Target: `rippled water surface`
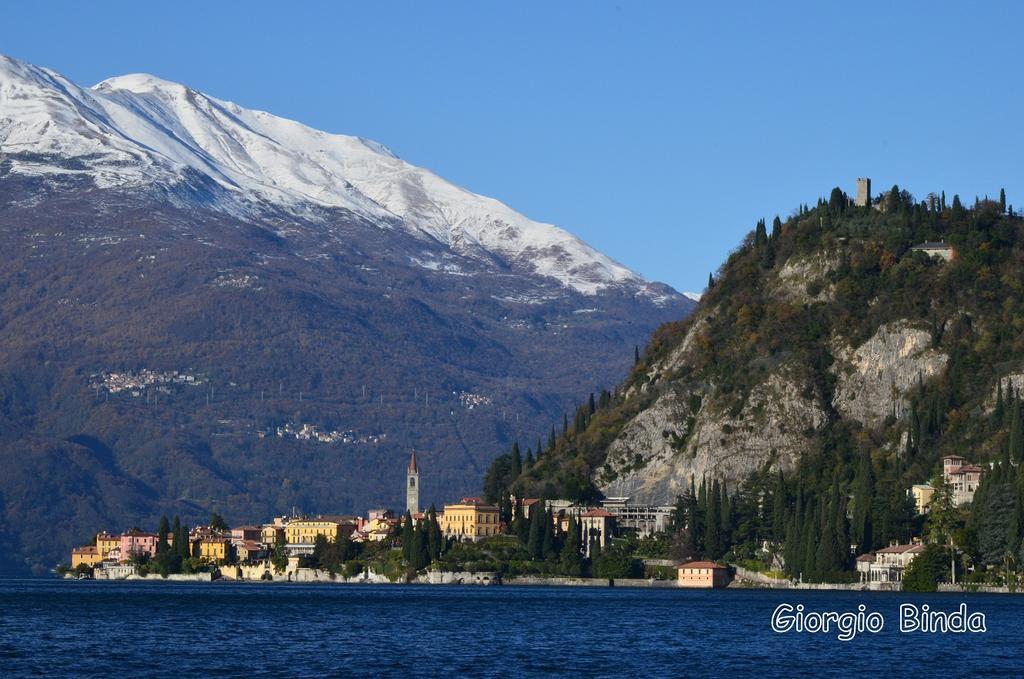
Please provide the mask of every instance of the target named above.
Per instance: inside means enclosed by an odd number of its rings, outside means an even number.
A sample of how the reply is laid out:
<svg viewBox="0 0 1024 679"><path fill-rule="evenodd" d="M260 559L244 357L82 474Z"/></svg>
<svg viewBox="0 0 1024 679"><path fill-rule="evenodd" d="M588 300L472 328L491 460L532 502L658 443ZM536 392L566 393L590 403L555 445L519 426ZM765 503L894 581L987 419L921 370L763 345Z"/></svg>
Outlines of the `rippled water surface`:
<svg viewBox="0 0 1024 679"><path fill-rule="evenodd" d="M916 595L736 590L706 592L666 589L315 585L279 584L33 581L0 581L0 673L4 676L386 676L741 676L864 676L868 671L897 676L1024 676L1024 595ZM771 614L780 603L803 604L807 610L855 612L860 604L883 615L886 627L878 634L862 634L844 643L831 634L777 634L770 629ZM962 602L986 615L986 634L899 633L899 604L929 604L933 609L952 610Z"/></svg>

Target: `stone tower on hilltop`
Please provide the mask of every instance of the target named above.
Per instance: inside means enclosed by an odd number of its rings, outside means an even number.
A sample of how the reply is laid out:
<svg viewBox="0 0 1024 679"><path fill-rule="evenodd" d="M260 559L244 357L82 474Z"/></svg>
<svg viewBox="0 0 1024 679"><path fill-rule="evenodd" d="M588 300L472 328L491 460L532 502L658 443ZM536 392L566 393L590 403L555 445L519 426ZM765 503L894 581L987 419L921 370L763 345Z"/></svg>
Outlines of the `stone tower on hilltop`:
<svg viewBox="0 0 1024 679"><path fill-rule="evenodd" d="M858 178L856 186L856 196L854 204L858 207L866 207L871 205L871 182L870 178Z"/></svg>
<svg viewBox="0 0 1024 679"><path fill-rule="evenodd" d="M420 477L415 451L413 451L408 465L406 491L407 491L407 509L411 515L420 512L419 505Z"/></svg>

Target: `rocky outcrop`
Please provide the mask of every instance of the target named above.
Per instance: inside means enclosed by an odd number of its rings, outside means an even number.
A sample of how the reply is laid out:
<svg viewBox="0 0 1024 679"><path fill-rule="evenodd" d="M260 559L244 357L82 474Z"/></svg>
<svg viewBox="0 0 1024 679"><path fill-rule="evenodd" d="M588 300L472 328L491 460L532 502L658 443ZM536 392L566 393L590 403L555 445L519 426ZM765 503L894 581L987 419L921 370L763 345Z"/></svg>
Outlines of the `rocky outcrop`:
<svg viewBox="0 0 1024 679"><path fill-rule="evenodd" d="M628 496L639 502L668 505L689 485L691 478L720 478L734 488L750 474L766 464L783 469L792 469L813 434L827 422L827 413L805 387L797 369L793 366L780 368L753 389L737 412L736 403L706 387L687 388L673 385L628 423L610 447L605 465L595 480L605 495Z"/></svg>
<svg viewBox="0 0 1024 679"><path fill-rule="evenodd" d="M832 405L845 418L856 420L867 426L878 426L891 414L901 418L907 408L906 393L921 380L927 380L942 373L948 361L948 356L932 347L931 332L904 321L899 321L881 326L867 342L855 348L840 339L833 340L832 346L835 362L833 369L838 379Z"/></svg>
<svg viewBox="0 0 1024 679"><path fill-rule="evenodd" d="M821 252L812 256L791 258L780 268L772 285L772 295L782 301L796 303L822 302L831 300L833 285L827 281L827 274L835 269L839 263L838 257L826 252Z"/></svg>

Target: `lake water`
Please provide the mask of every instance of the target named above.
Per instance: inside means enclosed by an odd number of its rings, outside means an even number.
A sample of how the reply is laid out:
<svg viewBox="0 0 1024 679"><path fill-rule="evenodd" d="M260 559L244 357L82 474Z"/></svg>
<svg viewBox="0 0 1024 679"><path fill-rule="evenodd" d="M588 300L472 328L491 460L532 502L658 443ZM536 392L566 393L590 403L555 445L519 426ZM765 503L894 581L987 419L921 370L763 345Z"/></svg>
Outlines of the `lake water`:
<svg viewBox="0 0 1024 679"><path fill-rule="evenodd" d="M750 590L692 591L669 589L323 585L212 583L147 583L27 580L0 582L0 674L4 676L295 676L566 676L589 677L673 676L863 676L870 671L906 676L1024 676L1024 595L938 595ZM782 603L805 605L807 611L857 612L860 604L883 615L885 627L877 634L863 633L844 643L834 634L775 633L771 628L772 611ZM962 603L986 616L987 632L974 634L900 633L899 608L901 602L951 611Z"/></svg>

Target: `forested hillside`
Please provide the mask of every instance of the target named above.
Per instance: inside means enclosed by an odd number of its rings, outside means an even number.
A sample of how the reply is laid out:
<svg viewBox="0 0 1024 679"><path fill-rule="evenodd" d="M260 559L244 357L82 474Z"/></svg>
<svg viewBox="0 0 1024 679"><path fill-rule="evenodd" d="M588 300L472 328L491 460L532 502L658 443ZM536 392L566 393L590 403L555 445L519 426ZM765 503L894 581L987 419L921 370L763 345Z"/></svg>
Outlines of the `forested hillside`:
<svg viewBox="0 0 1024 679"><path fill-rule="evenodd" d="M858 207L838 188L812 206L801 206L787 218L760 222L712 278L698 310L689 318L662 326L638 357L630 376L612 391L590 399L527 453L532 465L511 453L495 461L486 483L492 496L508 488L521 495L591 499L602 495L628 495L639 501L678 504L678 551L710 556L784 561L787 572L809 579L842 578L857 555L918 534L959 548L964 565L991 566L1018 558L1024 506L1017 464L1024 458L1020 394L1024 381L1024 223L1004 197L964 200L931 193L921 201L895 186L868 207ZM940 457L955 452L989 470L974 503L961 509L944 506ZM916 516L907 494L910 485L932 481L939 487L930 517ZM767 553L759 550L764 540L775 546Z"/></svg>

